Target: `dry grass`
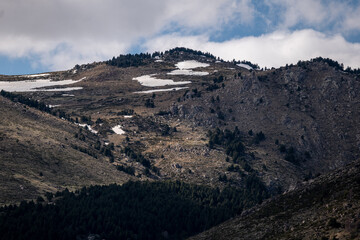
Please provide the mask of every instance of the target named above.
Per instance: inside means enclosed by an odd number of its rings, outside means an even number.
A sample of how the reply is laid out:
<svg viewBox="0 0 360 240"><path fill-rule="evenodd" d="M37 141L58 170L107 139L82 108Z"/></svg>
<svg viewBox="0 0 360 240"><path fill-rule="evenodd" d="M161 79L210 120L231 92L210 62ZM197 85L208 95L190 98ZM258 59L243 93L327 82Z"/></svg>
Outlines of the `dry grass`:
<svg viewBox="0 0 360 240"><path fill-rule="evenodd" d="M116 170L114 166L108 162L108 159L101 156L97 159L76 150L71 147L72 144L88 147L88 143L81 142L74 138L74 134L78 131L78 127L68 122L38 111L23 106L9 101L1 97L0 109L1 113L0 122L0 172L1 186L0 205L4 204L15 203L21 200L28 200L33 199L47 191L52 192L66 188L74 190L84 186L99 184L122 183L128 180L129 176Z"/></svg>

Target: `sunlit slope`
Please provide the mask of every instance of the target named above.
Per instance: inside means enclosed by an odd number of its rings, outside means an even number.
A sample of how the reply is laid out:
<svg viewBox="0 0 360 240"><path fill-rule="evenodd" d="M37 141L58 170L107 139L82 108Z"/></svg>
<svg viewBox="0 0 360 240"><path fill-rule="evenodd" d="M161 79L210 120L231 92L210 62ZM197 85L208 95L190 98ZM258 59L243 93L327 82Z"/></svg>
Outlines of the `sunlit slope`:
<svg viewBox="0 0 360 240"><path fill-rule="evenodd" d="M0 179L1 183L0 188L0 205L17 202L21 200L33 199L47 191L53 192L61 189L68 188L74 190L86 185L117 183L121 183L128 180L130 176L118 171L115 167L109 163L108 159L100 154L97 154L97 158L74 149L74 146L85 148L91 148L91 145L94 140L94 136L84 130L85 141L80 141L73 136L80 131L76 125L48 114L25 106L21 104L12 102L0 96Z"/></svg>

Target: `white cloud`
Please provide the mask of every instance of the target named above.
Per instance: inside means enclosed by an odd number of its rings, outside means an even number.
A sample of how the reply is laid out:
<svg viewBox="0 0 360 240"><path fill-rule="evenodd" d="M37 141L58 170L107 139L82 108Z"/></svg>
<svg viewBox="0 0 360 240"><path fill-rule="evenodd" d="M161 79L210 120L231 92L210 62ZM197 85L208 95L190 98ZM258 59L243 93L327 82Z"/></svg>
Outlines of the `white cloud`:
<svg viewBox="0 0 360 240"><path fill-rule="evenodd" d="M187 33L198 30L209 32L218 30L221 25L240 17L245 23L251 16L250 0L225 0L221 1L215 0L158 0L154 1L144 0L134 0L130 1L122 0L61 0L55 1L33 0L1 0L0 5L0 54L14 58L25 57L31 57L34 61L34 65L41 64L51 68L52 70L72 67L76 63L92 62L98 60L103 60L127 51L133 45L141 40L153 36L166 29L171 31L174 26L181 28L183 32Z"/></svg>
<svg viewBox="0 0 360 240"><path fill-rule="evenodd" d="M288 29L299 24L305 26L328 32L337 33L347 33L352 30L360 31L360 3L351 3L351 1L333 0L321 1L323 0L265 0L265 4L271 9L271 16L267 16L267 18L280 19L280 23L276 26L280 29Z"/></svg>
<svg viewBox="0 0 360 240"><path fill-rule="evenodd" d="M360 6L357 6L359 7L353 9L347 13L342 25L342 26L344 30L349 31L355 30L360 31Z"/></svg>
<svg viewBox="0 0 360 240"><path fill-rule="evenodd" d="M245 0L133 0L58 0L54 1L36 0L0 0L0 54L13 58L30 58L33 66L41 65L53 70L70 68L77 63L84 63L108 59L115 55L128 52L130 48L142 42L146 42L151 50L158 50L178 46L186 46L211 52L224 58L234 58L249 59L262 65L277 66L290 61L322 55L331 57L353 66L358 58L352 56L359 52L357 44L348 43L340 36L333 33L349 34L360 30L360 5L355 7L347 2L336 0L323 1L317 0L263 0L270 7L269 16L263 15L257 7L257 1ZM210 42L208 37L221 35L223 27L232 29L232 26L254 27L258 16L270 26L275 22L273 14L282 23L274 27L278 31L258 37L248 37L220 43ZM323 35L311 30L296 31L292 33L285 32L300 23L321 32L327 26L332 26L332 36ZM337 44L331 49L329 42ZM170 35L161 36L165 32Z"/></svg>
<svg viewBox="0 0 360 240"><path fill-rule="evenodd" d="M178 46L182 46L209 52L226 60L230 60L234 59L241 60L249 60L260 65L262 67L278 67L286 64L295 63L299 60L308 60L319 56L328 57L343 63L344 65L359 68L360 66L360 43L348 43L341 35L328 36L322 33L309 29L291 32L279 31L257 37L245 37L240 39L236 39L219 43L210 41L206 35L183 37L174 34L160 37L149 40L146 44L149 51L158 50L164 50Z"/></svg>
<svg viewBox="0 0 360 240"><path fill-rule="evenodd" d="M314 24L318 25L325 19L327 15L325 7L322 4L320 0L304 0L300 1L292 0L266 0L265 2L269 7L277 9L281 8L285 9L279 14L282 19L280 27L284 28L288 28L294 26L300 22L308 24Z"/></svg>
<svg viewBox="0 0 360 240"><path fill-rule="evenodd" d="M76 39L60 41L56 41L55 39L38 39L26 36L8 36L0 39L0 53L11 58L28 58L34 69L40 65L45 66L52 70L63 70L71 68L76 64L88 63L95 61L100 61L108 58L121 52L125 52L130 45L126 45L116 41L112 41L92 39Z"/></svg>
<svg viewBox="0 0 360 240"><path fill-rule="evenodd" d="M176 25L189 28L192 30L205 29L203 28L217 29L223 25L228 23L231 21L239 21L242 23L248 23L252 21L254 16L254 7L251 2L251 0L221 0L223 1L215 0L167 0L166 11L162 13L164 17L165 21L169 21L176 22Z"/></svg>

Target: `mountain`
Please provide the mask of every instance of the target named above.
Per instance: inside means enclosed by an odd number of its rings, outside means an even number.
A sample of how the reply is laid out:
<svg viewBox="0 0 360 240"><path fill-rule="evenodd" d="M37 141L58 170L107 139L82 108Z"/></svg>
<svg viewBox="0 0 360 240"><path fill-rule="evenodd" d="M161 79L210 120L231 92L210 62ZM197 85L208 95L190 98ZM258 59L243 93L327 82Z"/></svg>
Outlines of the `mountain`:
<svg viewBox="0 0 360 240"><path fill-rule="evenodd" d="M359 70L343 69L342 65L330 59L318 58L274 69L262 69L250 62L226 62L210 54L183 48L177 48L162 53L127 55L121 55L105 62L77 65L68 71L54 72L32 75L10 76L0 75L1 101L0 131L1 187L0 203L4 205L44 197L66 189L73 191L92 185L124 184L130 180L157 182L179 181L220 190L232 189L246 192L244 198L236 204L240 212L264 201L260 208L287 195L295 199L300 190L321 182L330 189L329 176L337 172L339 179L346 178L348 170L338 170L359 161L360 148L359 81ZM235 228L245 219L243 215L229 225ZM299 206L310 214L313 206ZM22 92L13 92L15 86L21 86ZM206 235L224 229L220 226ZM274 238L283 232L274 231ZM293 204L284 199L284 205ZM191 233L197 233L200 229L193 229ZM255 219L259 215L248 215ZM271 234L265 229L263 234ZM327 236L331 232L322 232ZM296 214L297 209L290 209Z"/></svg>

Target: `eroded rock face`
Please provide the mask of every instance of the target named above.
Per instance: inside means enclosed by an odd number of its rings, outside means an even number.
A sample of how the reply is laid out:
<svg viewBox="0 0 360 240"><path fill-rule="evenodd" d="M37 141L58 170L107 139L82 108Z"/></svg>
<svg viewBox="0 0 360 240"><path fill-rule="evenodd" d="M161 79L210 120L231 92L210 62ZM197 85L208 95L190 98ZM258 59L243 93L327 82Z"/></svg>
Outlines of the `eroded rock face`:
<svg viewBox="0 0 360 240"><path fill-rule="evenodd" d="M356 159L360 156L359 145L360 123L360 115L357 104L360 99L355 90L360 88L360 83L355 75L341 72L330 67L325 63L312 63L304 67L295 66L264 72L252 72L227 81L224 87L213 91L202 91L202 98L193 98L181 103L181 108L187 110L186 114L182 114L172 111L180 117L191 121L194 126L202 126L208 128L218 127L232 129L236 126L245 133L251 129L257 131L263 131L269 139L268 144L264 143L265 151L270 151L280 159L285 157L278 152L278 146L273 144L277 139L280 144L294 147L301 152L308 152L312 157L301 163L301 168L308 169L313 173L337 168ZM216 100L218 96L220 100Z"/></svg>

